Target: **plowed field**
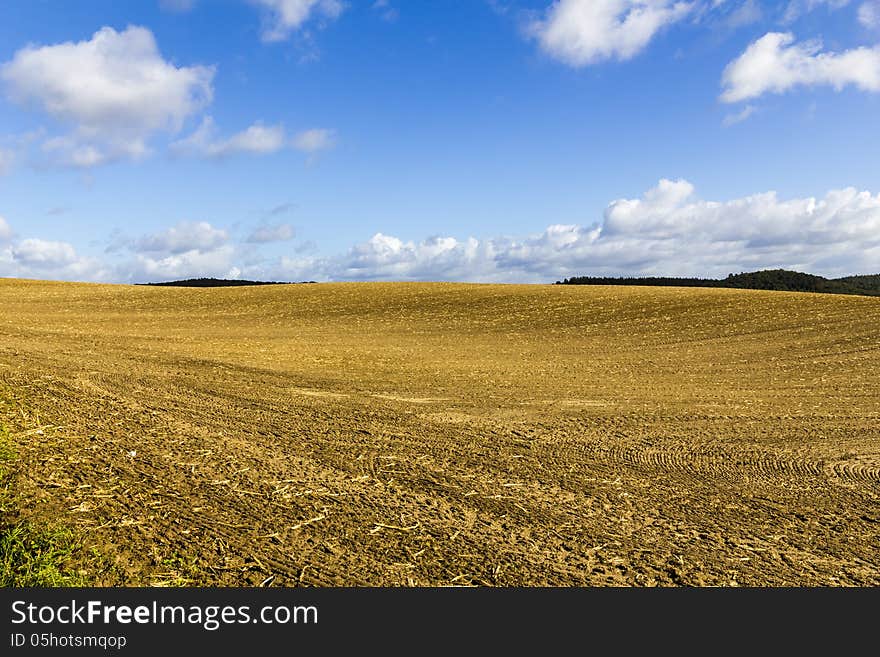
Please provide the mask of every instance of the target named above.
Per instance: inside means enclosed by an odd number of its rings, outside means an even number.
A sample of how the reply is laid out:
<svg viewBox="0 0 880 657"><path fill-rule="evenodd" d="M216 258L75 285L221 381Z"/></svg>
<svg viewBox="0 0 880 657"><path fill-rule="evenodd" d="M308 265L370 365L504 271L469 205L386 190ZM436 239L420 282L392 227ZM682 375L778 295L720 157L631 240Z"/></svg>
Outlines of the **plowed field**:
<svg viewBox="0 0 880 657"><path fill-rule="evenodd" d="M93 575L106 585L197 584L236 585L563 585L880 585L880 298L714 289L377 283L198 289L92 285L0 279L0 414L20 452L17 481L23 517L62 522L116 566Z"/></svg>

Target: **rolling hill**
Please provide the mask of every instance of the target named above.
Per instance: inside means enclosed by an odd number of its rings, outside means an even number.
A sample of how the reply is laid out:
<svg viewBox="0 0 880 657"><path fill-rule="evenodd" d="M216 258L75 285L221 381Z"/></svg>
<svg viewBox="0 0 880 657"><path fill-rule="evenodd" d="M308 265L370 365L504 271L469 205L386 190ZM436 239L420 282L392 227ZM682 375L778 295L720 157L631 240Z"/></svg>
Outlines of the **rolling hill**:
<svg viewBox="0 0 880 657"><path fill-rule="evenodd" d="M880 475L880 299L858 296L674 287L380 283L264 286L199 289L0 280L0 423L6 426L14 505L4 505L3 523L52 523L71 530L82 546L69 563L87 582L107 585L338 586L880 585L878 486Z"/></svg>

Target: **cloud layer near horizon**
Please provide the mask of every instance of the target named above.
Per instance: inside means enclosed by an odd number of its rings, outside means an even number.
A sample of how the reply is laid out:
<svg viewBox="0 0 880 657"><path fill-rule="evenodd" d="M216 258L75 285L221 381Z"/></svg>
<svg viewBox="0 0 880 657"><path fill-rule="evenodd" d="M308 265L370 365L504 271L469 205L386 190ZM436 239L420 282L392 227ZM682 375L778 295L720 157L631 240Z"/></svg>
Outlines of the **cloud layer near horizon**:
<svg viewBox="0 0 880 657"><path fill-rule="evenodd" d="M70 244L28 236L18 240L9 221L0 221L0 276L122 282L141 282L205 276L281 280L435 280L486 282L548 282L576 275L640 275L723 276L731 272L770 268L785 268L832 276L860 273L880 273L880 196L851 188L830 191L821 198L780 199L774 191L726 201L700 200L690 182L664 179L637 199L617 199L607 206L601 220L586 225L554 224L533 235L485 239L433 236L415 242L380 233L336 256L307 255L295 242L281 257L261 258L259 250L264 244L291 240L295 235L292 226L258 226L240 240L233 239L228 230L203 222L183 222L159 232L113 242L103 258L80 256Z"/></svg>

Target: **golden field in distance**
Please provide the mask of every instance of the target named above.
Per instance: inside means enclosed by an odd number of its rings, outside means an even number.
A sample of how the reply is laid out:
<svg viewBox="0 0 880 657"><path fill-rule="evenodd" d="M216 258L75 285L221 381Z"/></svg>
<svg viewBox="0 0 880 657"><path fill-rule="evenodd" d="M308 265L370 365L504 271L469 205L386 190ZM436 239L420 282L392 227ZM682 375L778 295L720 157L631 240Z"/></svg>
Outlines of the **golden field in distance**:
<svg viewBox="0 0 880 657"><path fill-rule="evenodd" d="M70 527L113 566L87 573L99 584L318 585L565 585L879 585L880 576L880 298L722 289L417 283L353 283L198 289L79 284L0 279L0 415L21 454L16 479L22 517L51 520Z"/></svg>

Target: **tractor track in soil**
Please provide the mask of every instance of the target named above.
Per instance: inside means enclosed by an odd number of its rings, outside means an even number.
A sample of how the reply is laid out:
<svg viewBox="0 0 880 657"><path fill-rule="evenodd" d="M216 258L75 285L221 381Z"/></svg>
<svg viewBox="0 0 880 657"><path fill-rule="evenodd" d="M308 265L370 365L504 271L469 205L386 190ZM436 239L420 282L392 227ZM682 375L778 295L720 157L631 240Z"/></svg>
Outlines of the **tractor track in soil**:
<svg viewBox="0 0 880 657"><path fill-rule="evenodd" d="M119 570L99 584L120 585L179 583L289 586L536 585L870 585L880 582L880 299L843 296L706 289L426 284L332 284L196 290L0 280L0 420L10 428L21 453L22 514L62 520L115 562Z"/></svg>

